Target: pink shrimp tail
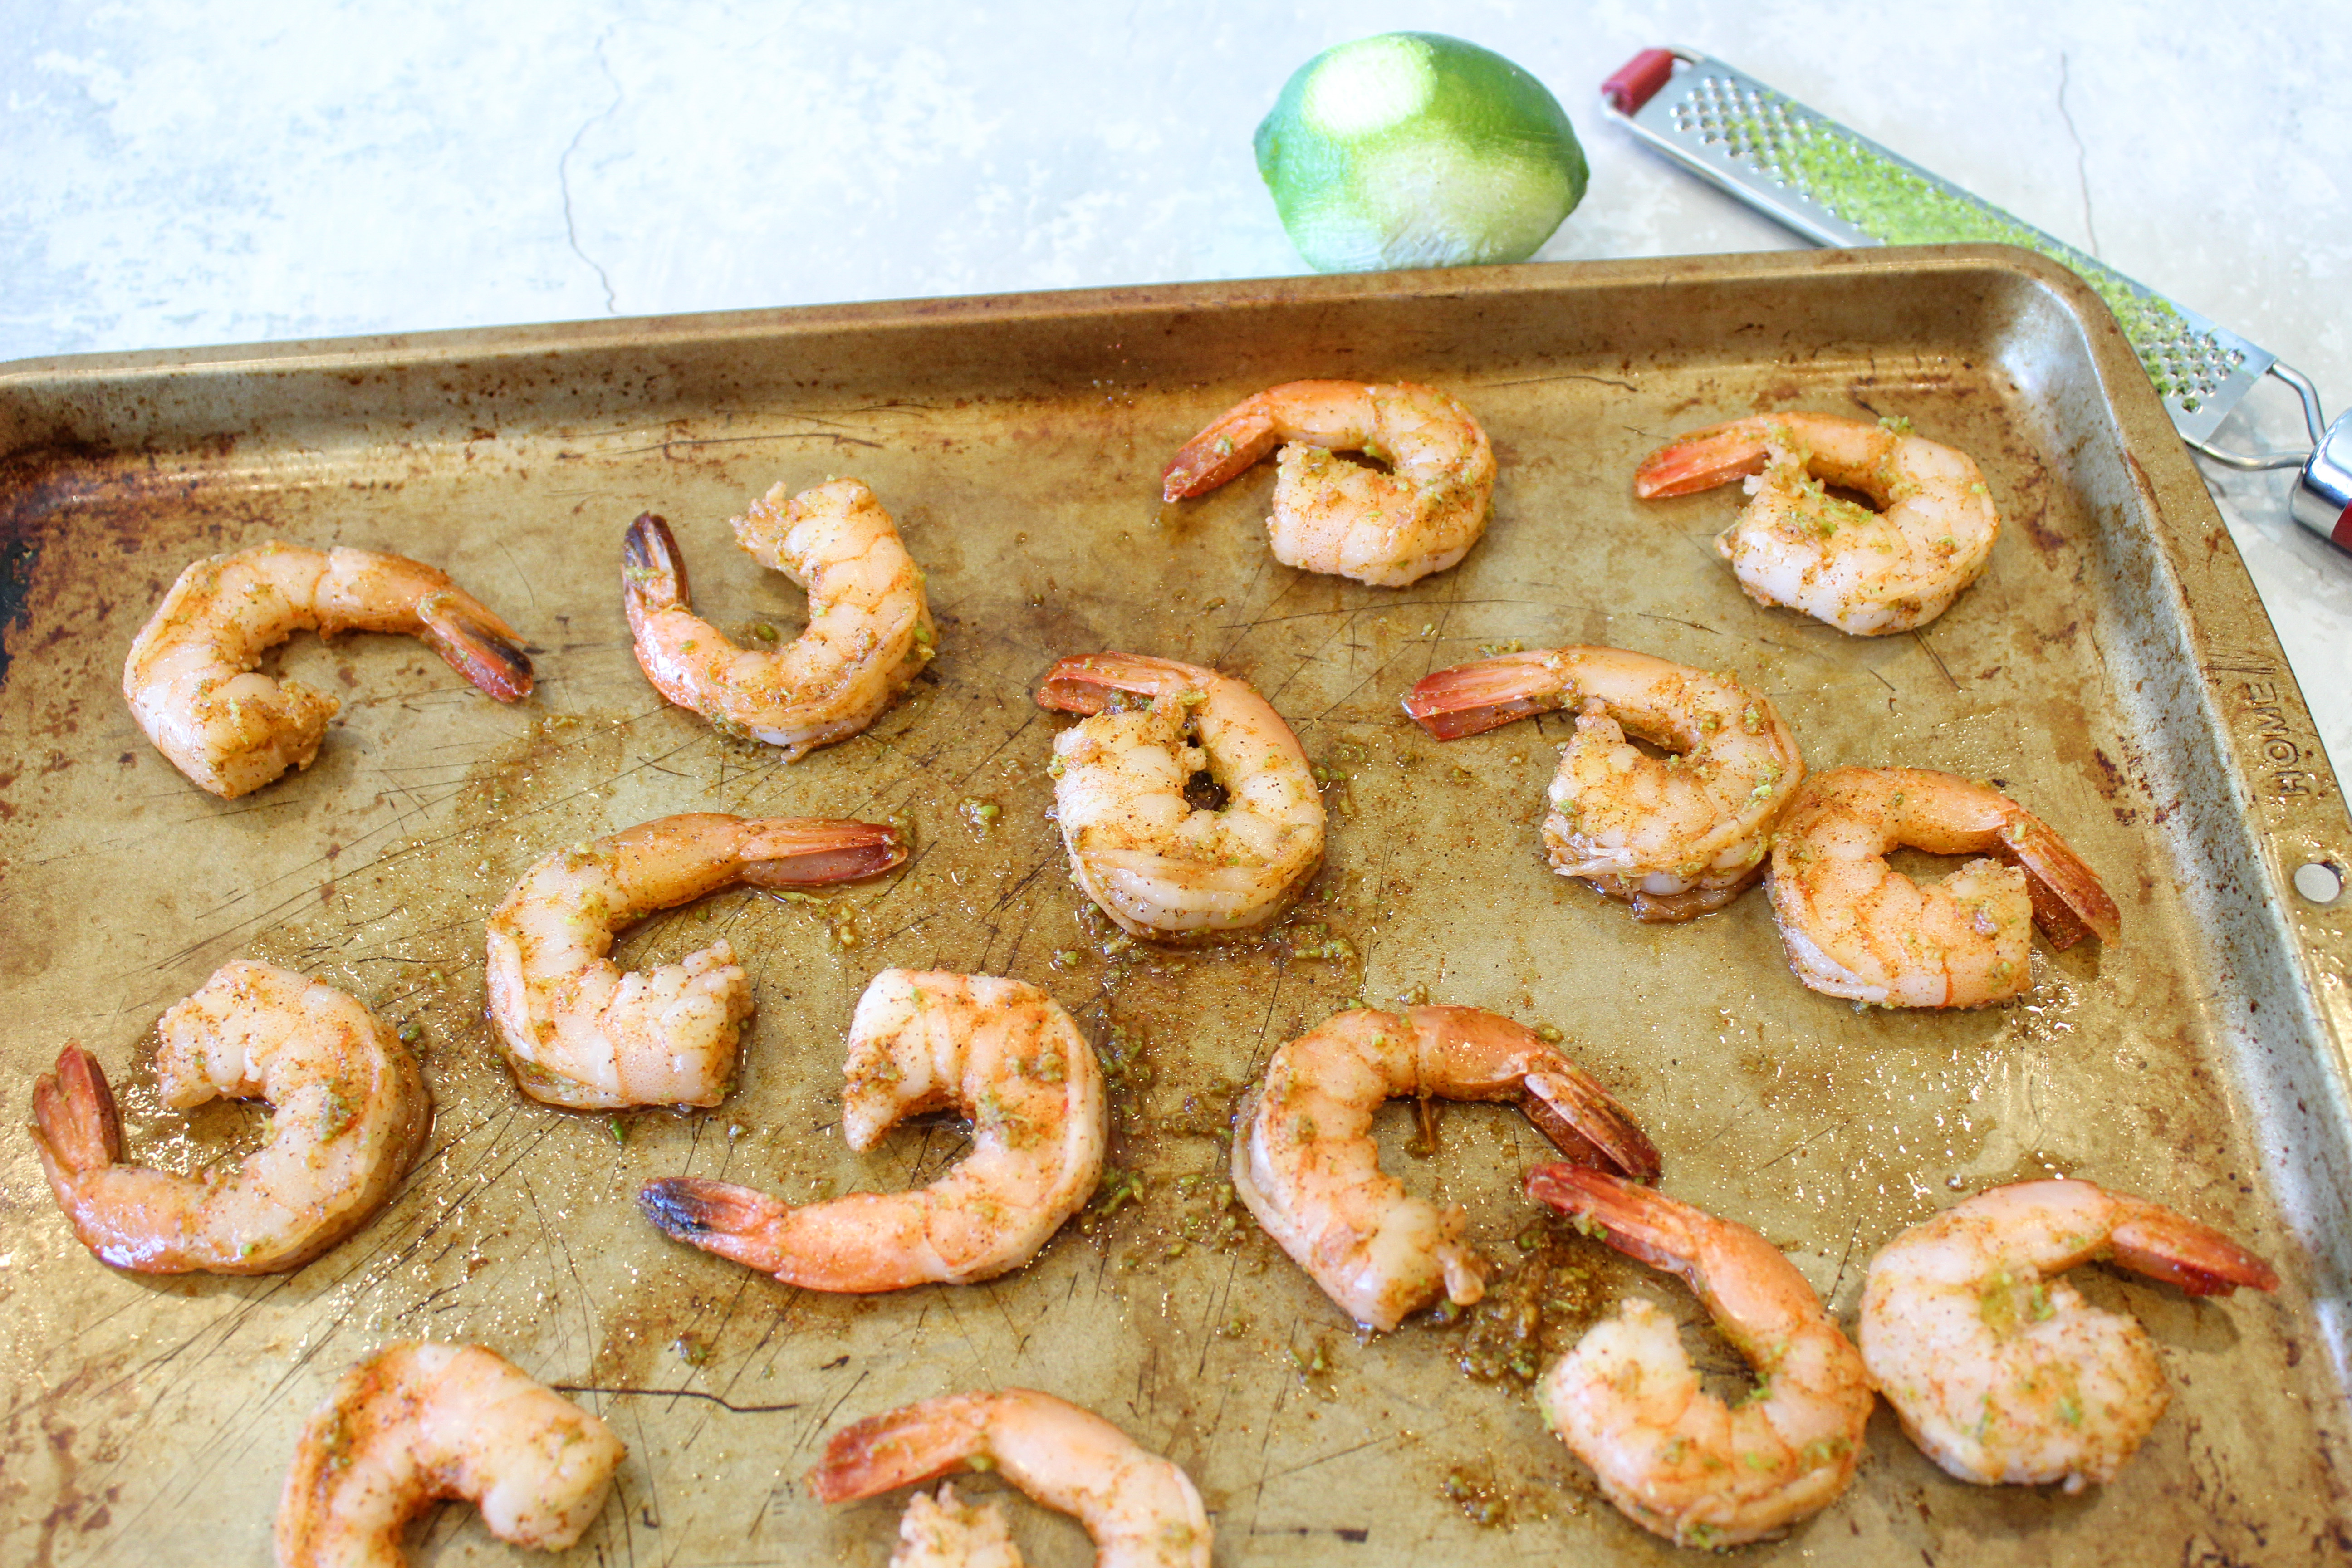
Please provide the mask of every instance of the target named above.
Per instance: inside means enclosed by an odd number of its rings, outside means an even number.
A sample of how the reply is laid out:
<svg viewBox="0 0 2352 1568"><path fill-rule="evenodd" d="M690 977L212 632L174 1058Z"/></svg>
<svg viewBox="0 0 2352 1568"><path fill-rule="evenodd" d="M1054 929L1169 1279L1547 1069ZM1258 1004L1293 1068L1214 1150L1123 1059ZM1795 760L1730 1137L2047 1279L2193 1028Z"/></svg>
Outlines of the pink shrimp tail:
<svg viewBox="0 0 2352 1568"><path fill-rule="evenodd" d="M675 607L691 608L686 563L666 519L647 511L639 515L625 531L624 542L624 596L634 631L636 620L648 612Z"/></svg>
<svg viewBox="0 0 2352 1568"><path fill-rule="evenodd" d="M2110 1235L2114 1261L2140 1274L2168 1281L2194 1296L2229 1295L2242 1285L2271 1292L2280 1284L2277 1273L2267 1262L2218 1231L2156 1204L2119 1197L2127 1215L2114 1226Z"/></svg>
<svg viewBox="0 0 2352 1568"><path fill-rule="evenodd" d="M1436 739L1449 741L1496 728L1529 715L1560 709L1568 702L1573 685L1561 675L1554 650L1530 650L1451 667L1421 679L1402 702L1405 713Z"/></svg>
<svg viewBox="0 0 2352 1568"><path fill-rule="evenodd" d="M1531 1121L1574 1164L1609 1170L1634 1182L1654 1183L1661 1176L1663 1166L1661 1152L1632 1118L1594 1079L1572 1066L1566 1070L1528 1074L1525 1110Z"/></svg>
<svg viewBox="0 0 2352 1568"><path fill-rule="evenodd" d="M1217 419L1181 449L1163 473L1163 500L1170 502L1196 496L1225 484L1278 446L1279 435L1269 405L1270 393L1263 393L1244 401Z"/></svg>
<svg viewBox="0 0 2352 1568"><path fill-rule="evenodd" d="M1752 418L1733 421L1691 433L1651 453L1638 468L1634 480L1635 494L1642 499L1660 499L1698 492L1762 471L1769 462L1769 449L1763 422Z"/></svg>
<svg viewBox="0 0 2352 1568"><path fill-rule="evenodd" d="M110 1088L96 1059L77 1043L70 1043L59 1053L54 1072L39 1076L33 1091L37 1139L56 1164L77 1173L93 1173L121 1161L122 1146L119 1112Z"/></svg>
<svg viewBox="0 0 2352 1568"><path fill-rule="evenodd" d="M647 1219L667 1236L765 1272L775 1268L777 1247L770 1232L790 1212L787 1206L755 1189L702 1178L678 1177L652 1180L640 1188L638 1205Z"/></svg>
<svg viewBox="0 0 2352 1568"><path fill-rule="evenodd" d="M1062 658L1049 670L1034 699L1041 708L1090 715L1103 711L1113 690L1157 696L1218 679L1214 671L1178 661L1120 652L1108 652Z"/></svg>
<svg viewBox="0 0 2352 1568"><path fill-rule="evenodd" d="M1578 1164L1612 1170L1637 1181L1654 1181L1663 1167L1658 1151L1630 1115L1601 1085L1537 1032L1514 1020L1476 1007L1419 1004L1405 1016L1418 1040L1423 1075L1433 1073L1449 1086L1437 1091L1451 1097L1516 1099L1532 1123L1565 1155ZM1482 1079L1487 1082L1485 1093L1472 1086Z"/></svg>
<svg viewBox="0 0 2352 1568"><path fill-rule="evenodd" d="M1696 1221L1708 1217L1680 1201L1606 1173L1566 1163L1549 1163L1532 1170L1525 1182L1528 1195L1573 1218L1600 1226L1603 1239L1619 1251L1661 1269L1687 1275L1698 1248Z"/></svg>
<svg viewBox="0 0 2352 1568"><path fill-rule="evenodd" d="M842 819L769 819L757 825L743 847L743 880L762 886L802 886L824 884L868 877L891 869L906 860L907 847L897 829L887 825Z"/></svg>
<svg viewBox="0 0 2352 1568"><path fill-rule="evenodd" d="M2095 873L2045 823L2021 809L2013 821L2002 829L2000 858L2024 871L2034 919L2054 947L2062 952L2094 933L2105 944L2114 944L2120 937L2120 912Z"/></svg>
<svg viewBox="0 0 2352 1568"><path fill-rule="evenodd" d="M756 1189L703 1178L676 1177L650 1181L639 1191L640 1212L667 1236L805 1289L851 1294L892 1291L942 1278L920 1258L876 1238L899 1199L864 1193L797 1208Z"/></svg>
<svg viewBox="0 0 2352 1568"><path fill-rule="evenodd" d="M968 1461L985 1450L984 1427L974 1413L975 1395L947 1395L865 1418L833 1436L820 1462L807 1472L804 1482L813 1497L828 1503L870 1497L903 1485L919 1484L969 1468Z"/></svg>
<svg viewBox="0 0 2352 1568"><path fill-rule="evenodd" d="M470 684L499 700L511 703L526 699L534 688L534 668L517 634L491 612L464 593L452 589L428 595L416 605L422 626L420 637Z"/></svg>

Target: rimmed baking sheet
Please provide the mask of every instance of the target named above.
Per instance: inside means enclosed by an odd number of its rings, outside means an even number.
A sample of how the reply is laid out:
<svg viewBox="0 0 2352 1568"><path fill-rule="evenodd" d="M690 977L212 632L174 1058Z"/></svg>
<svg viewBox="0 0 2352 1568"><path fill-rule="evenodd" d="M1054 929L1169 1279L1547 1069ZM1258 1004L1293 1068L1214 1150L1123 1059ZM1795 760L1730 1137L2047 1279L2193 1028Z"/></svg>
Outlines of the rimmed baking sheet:
<svg viewBox="0 0 2352 1568"><path fill-rule="evenodd" d="M1388 1160L1412 1186L1470 1205L1475 1239L1513 1268L1489 1310L1364 1341L1216 1188L1229 1100L1275 1046L1349 999L1427 995L1555 1026L1664 1150L1666 1189L1765 1230L1850 1319L1871 1250L1967 1189L2059 1170L2153 1196L2226 1227L2282 1266L2282 1291L2214 1303L2095 1268L2080 1283L2149 1323L2174 1379L2174 1406L2118 1481L2079 1496L1960 1486L1921 1459L1882 1409L1853 1491L1755 1562L2296 1562L2342 1550L2349 915L2282 891L2303 859L2352 857L2343 801L2227 536L2119 336L2079 285L2021 252L1970 247L1439 272L865 307L25 363L0 370L7 587L0 805L0 1053L18 1098L70 1037L115 1075L135 1158L184 1170L251 1142L256 1111L160 1112L150 1069L155 1016L233 955L304 967L419 1029L439 1109L429 1155L382 1217L286 1278L142 1279L108 1271L71 1239L22 1136L0 1162L0 1363L8 1382L0 1556L33 1562L257 1563L298 1427L344 1366L390 1338L478 1339L605 1414L632 1447L613 1503L569 1562L882 1562L898 1500L823 1510L796 1483L833 1429L902 1401L974 1385L1034 1384L1086 1403L1187 1468L1209 1501L1222 1563L1675 1558L1618 1516L1541 1424L1518 1376L1628 1289L1696 1318L1683 1289L1540 1222L1516 1183L1546 1149L1514 1112L1449 1108L1433 1159L1409 1153L1410 1110L1387 1112ZM1439 746L1402 720L1396 700L1424 672L1509 644L1608 643L1738 673L1771 691L1813 766L1895 761L2001 779L2099 869L2125 912L2121 943L2037 954L2038 987L2017 1005L1954 1015L1857 1013L1790 980L1760 893L1687 927L1647 927L1544 868L1535 835L1559 718ZM793 1196L929 1180L961 1147L951 1121L902 1131L874 1158L848 1154L836 1130L842 1032L865 980L889 964L1009 973L1048 987L1122 1063L1115 1160L1142 1194L1065 1230L1027 1269L989 1285L844 1300L792 1290L655 1235L631 1200L649 1176L722 1173ZM807 902L738 889L641 927L624 955L673 958L724 931L755 974L759 1005L735 1098L711 1112L571 1116L516 1095L482 1021L481 921L522 868L551 847L685 809L906 818L919 850L902 875ZM1053 658L1110 647L1211 662L1265 691L1332 776L1329 861L1309 900L1271 939L1201 953L1127 947L1083 909L1048 817L1051 718L1028 695ZM502 710L406 640L297 638L282 664L345 700L316 766L233 804L201 795L147 747L116 692L128 639L188 559L270 537L399 550L445 565L540 648L539 696ZM632 663L617 592L621 531L641 509L669 517L714 620L796 625L793 592L732 548L722 521L772 483L868 480L928 570L943 650L922 683L867 734L787 767L658 702ZM1979 458L2009 524L1985 578L1921 634L1863 641L1742 598L1710 546L1734 495L1635 502L1633 464L1672 434L1758 407L1904 416ZM1484 419L1502 464L1493 528L1460 568L1399 591L1278 567L1264 546L1269 467L1194 503L1161 505L1157 474L1177 445L1240 395L1307 374L1436 383ZM509 1561L464 1507L434 1513L415 1562ZM1074 1525L1026 1508L1019 1529L1040 1563L1088 1560Z"/></svg>

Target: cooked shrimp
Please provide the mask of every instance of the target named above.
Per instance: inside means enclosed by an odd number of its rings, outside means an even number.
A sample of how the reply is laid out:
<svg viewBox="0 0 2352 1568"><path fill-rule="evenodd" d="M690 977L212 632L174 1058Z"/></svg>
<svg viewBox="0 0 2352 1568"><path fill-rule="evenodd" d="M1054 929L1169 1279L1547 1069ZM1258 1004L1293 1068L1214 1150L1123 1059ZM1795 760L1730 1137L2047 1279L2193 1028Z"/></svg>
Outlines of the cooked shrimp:
<svg viewBox="0 0 2352 1568"><path fill-rule="evenodd" d="M483 1347L407 1342L388 1345L345 1374L299 1438L275 1524L278 1568L399 1568L404 1526L433 1500L457 1497L476 1503L490 1533L515 1545L554 1551L572 1546L599 1514L625 1447L606 1424L528 1376L501 1356Z"/></svg>
<svg viewBox="0 0 2352 1568"><path fill-rule="evenodd" d="M1238 476L1281 443L1273 511L1267 521L1273 553L1285 565L1380 585L1402 586L1457 563L1483 533L1489 513L1496 465L1486 436L1466 408L1444 392L1413 384L1375 384L1339 381L1299 381L1277 386L1243 401L1194 437L1172 460L1164 475L1164 500L1171 501L1202 494ZM1392 467L1385 473L1337 458L1333 451L1360 451Z"/></svg>
<svg viewBox="0 0 2352 1568"><path fill-rule="evenodd" d="M1476 733L1523 716L1576 705L1575 733L1562 749L1542 834L1553 868L1631 905L1633 918L1645 921L1684 921L1722 907L1760 877L1772 827L1805 773L1792 736L1769 699L1729 678L1617 648L1571 647L1512 654L1440 670L1418 682L1403 702L1407 713L1442 741ZM1629 740L1628 732L1670 752L1664 759L1649 755Z"/></svg>
<svg viewBox="0 0 2352 1568"><path fill-rule="evenodd" d="M1910 630L1934 620L1983 572L2001 522L1977 463L1953 447L1873 423L1823 414L1759 415L1688 434L1645 458L1635 477L1635 494L1645 499L1682 496L1746 477L1751 501L1716 542L1746 593L1759 605L1791 606L1853 635L1882 635ZM1879 510L1830 494L1826 483L1867 495Z"/></svg>
<svg viewBox="0 0 2352 1568"><path fill-rule="evenodd" d="M1025 1562L1010 1535L1009 1522L1002 1508L991 1502L967 1504L956 1495L951 1485L942 1484L936 1498L921 1491L912 1495L899 1522L899 1543L890 1557L888 1568L1025 1568Z"/></svg>
<svg viewBox="0 0 2352 1568"><path fill-rule="evenodd" d="M1106 653L1063 659L1051 668L1035 699L1041 707L1091 715L1055 738L1056 814L1076 880L1106 913L1130 933L1167 941L1197 941L1265 925L1292 903L1321 864L1326 817L1309 763L1288 724L1246 683L1191 664L1130 654ZM1120 691L1147 695L1148 707L1120 703Z"/></svg>
<svg viewBox="0 0 2352 1568"><path fill-rule="evenodd" d="M2111 944L2120 936L2119 913L2095 874L2042 821L1990 786L1927 769L1843 767L1806 780L1779 826L1772 849L1769 893L1790 963L1802 984L1825 994L1887 1006L1967 1007L2008 1000L2031 987L2031 926L2038 923L2061 951L2091 933ZM1898 844L1942 855L1990 853L1924 887L1890 867L1885 855Z"/></svg>
<svg viewBox="0 0 2352 1568"><path fill-rule="evenodd" d="M825 1503L856 1500L967 1469L990 1468L1044 1506L1078 1517L1097 1547L1097 1568L1209 1568L1213 1536L1198 1492L1181 1468L1141 1447L1109 1422L1053 1395L1022 1389L937 1397L862 1420L835 1434L805 1480L811 1494Z"/></svg>
<svg viewBox="0 0 2352 1568"><path fill-rule="evenodd" d="M952 1105L971 1119L973 1152L931 1185L909 1192L856 1194L794 1208L751 1188L691 1176L656 1180L642 1188L639 1206L664 1233L805 1289L860 1292L987 1279L1024 1265L1097 1189L1107 1138L1103 1082L1093 1050L1066 1013L1042 990L1005 978L891 969L876 975L860 1000L850 1028L841 1124L852 1149L869 1150L901 1118Z"/></svg>
<svg viewBox="0 0 2352 1568"><path fill-rule="evenodd" d="M1635 1522L1682 1545L1719 1547L1774 1535L1824 1508L1845 1489L1855 1474L1874 1400L1861 1358L1801 1273L1757 1231L1596 1171L1550 1164L1529 1173L1528 1194L1600 1229L1608 1244L1644 1263L1679 1274L1759 1376L1756 1393L1732 1406L1704 1390L1671 1318L1646 1299L1629 1298L1544 1374L1536 1393L1549 1425L1593 1471L1605 1496Z"/></svg>
<svg viewBox="0 0 2352 1568"><path fill-rule="evenodd" d="M1859 1328L1860 1351L1873 1384L1894 1405L1907 1433L1936 1464L1960 1479L1984 1484L2062 1482L2069 1493L2114 1479L2166 1409L2169 1396L2158 1351L2137 1320L2093 1307L2055 1274L2096 1257L2176 1285L2191 1295L2228 1294L2241 1285L2273 1290L2279 1281L2271 1267L2220 1233L2162 1206L2077 1180L2049 1180L1994 1187L1901 1233L1868 1266Z"/></svg>
<svg viewBox="0 0 2352 1568"><path fill-rule="evenodd" d="M551 854L530 869L488 920L487 940L488 1006L518 1084L530 1098L579 1110L673 1104L716 1106L732 1083L739 1026L753 1010L750 983L724 937L677 963L625 973L607 958L617 931L638 919L741 881L770 887L806 886L873 876L901 863L906 850L894 828L846 820L741 818L719 813L667 816Z"/></svg>
<svg viewBox="0 0 2352 1568"><path fill-rule="evenodd" d="M781 482L731 522L741 547L808 590L808 626L800 637L782 650L741 649L691 610L685 563L666 521L648 512L636 518L625 538L624 600L638 661L651 683L671 702L701 714L722 731L783 747L786 761L860 732L877 719L934 655L937 642L921 571L908 556L890 516L862 481L843 478L787 499Z"/></svg>
<svg viewBox="0 0 2352 1568"><path fill-rule="evenodd" d="M263 652L301 629L316 629L327 637L347 629L405 634L421 637L472 684L505 702L518 701L533 689L533 667L512 629L436 568L402 556L340 547L324 551L274 542L199 560L184 569L131 646L121 689L134 717L154 745L190 779L210 792L231 799L258 788L290 768L308 768L340 701L312 687L257 672Z"/></svg>
<svg viewBox="0 0 2352 1568"><path fill-rule="evenodd" d="M106 1263L138 1272L253 1274L294 1269L358 1229L386 1202L423 1151L433 1100L412 1054L363 1005L344 993L296 973L252 961L232 961L161 1018L155 1069L163 1102L183 1110L218 1097L264 1099L274 1110L270 1140L235 1168L187 1177L122 1163L121 1129L111 1090L94 1058L70 1044L34 1088L35 1143L57 1199L84 1245Z"/></svg>
<svg viewBox="0 0 2352 1568"><path fill-rule="evenodd" d="M1480 1300L1485 1282L1478 1257L1462 1241L1468 1212L1414 1197L1380 1170L1370 1124L1382 1101L1398 1096L1517 1101L1540 1131L1565 1153L1647 1180L1660 1172L1659 1155L1642 1131L1593 1079L1531 1031L1508 1019L1471 1007L1423 1005L1402 1015L1363 1009L1344 1012L1275 1050L1260 1084L1244 1099L1231 1167L1237 1194L1278 1244L1356 1321L1384 1331L1444 1292L1457 1304Z"/></svg>

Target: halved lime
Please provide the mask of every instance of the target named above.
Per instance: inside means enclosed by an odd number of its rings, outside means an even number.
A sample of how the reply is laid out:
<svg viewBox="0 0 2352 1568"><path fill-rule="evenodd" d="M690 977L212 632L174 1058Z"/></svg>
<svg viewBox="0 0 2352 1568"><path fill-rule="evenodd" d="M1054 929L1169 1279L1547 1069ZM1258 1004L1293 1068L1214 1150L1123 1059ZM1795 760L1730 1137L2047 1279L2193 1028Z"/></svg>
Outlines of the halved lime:
<svg viewBox="0 0 2352 1568"><path fill-rule="evenodd" d="M1309 264L1323 272L1524 260L1547 240L1585 194L1589 172L1582 151L1560 104L1538 80L1503 57L1460 38L1402 31L1363 38L1326 50L1294 73L1254 137L1257 163L1291 239Z"/></svg>

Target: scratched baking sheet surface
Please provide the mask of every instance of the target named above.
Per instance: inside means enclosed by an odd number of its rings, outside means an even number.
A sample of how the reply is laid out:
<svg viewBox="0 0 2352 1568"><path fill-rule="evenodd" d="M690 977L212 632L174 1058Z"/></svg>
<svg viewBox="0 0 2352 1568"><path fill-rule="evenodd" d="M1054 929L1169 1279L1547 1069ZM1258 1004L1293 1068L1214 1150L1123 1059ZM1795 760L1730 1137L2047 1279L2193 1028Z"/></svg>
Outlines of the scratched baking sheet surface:
<svg viewBox="0 0 2352 1568"><path fill-rule="evenodd" d="M2281 1264L2284 1289L2215 1304L2095 1268L2077 1283L2149 1324L2174 1381L2174 1406L2118 1481L2082 1495L1960 1486L1929 1467L1881 1408L1853 1492L1752 1562L2299 1563L2343 1546L2345 1407L2326 1306L2343 1287L2311 1215L2343 1203L2334 1122L2289 1103L2315 1050L2217 903L2179 782L2220 765L2144 706L2153 595L2113 535L2152 526L2087 479L2104 406L2034 277L1896 258L1839 274L1809 258L1517 273L1467 292L1425 277L822 312L318 349L242 374L195 357L85 376L57 438L5 474L16 605L0 704L0 1060L20 1117L36 1071L79 1037L115 1078L135 1159L184 1171L252 1146L257 1109L162 1112L152 1087L153 1020L225 959L251 954L310 971L417 1029L438 1108L429 1152L386 1212L292 1276L145 1279L105 1269L70 1237L21 1134L0 1155L0 1559L29 1563L259 1563L294 1436L345 1366L394 1337L481 1341L612 1420L631 1447L610 1505L567 1563L882 1563L903 1496L827 1510L796 1485L831 1431L908 1399L995 1384L1045 1387L1103 1413L1197 1479L1226 1563L1676 1560L1615 1513L1537 1416L1523 1377L1627 1289L1698 1321L1687 1291L1541 1221L1516 1184L1548 1152L1515 1112L1446 1107L1426 1156L1405 1106L1386 1113L1386 1163L1416 1190L1469 1205L1475 1240L1510 1264L1490 1310L1365 1341L1217 1190L1230 1100L1275 1047L1352 998L1421 994L1555 1025L1664 1149L1668 1190L1762 1228L1850 1320L1872 1249L1967 1189L2062 1171L2155 1196L2226 1227ZM1440 746L1401 719L1397 699L1423 673L1507 644L1607 643L1739 673L1773 694L1813 766L1897 761L2004 780L2100 869L2124 910L2124 942L2036 955L2038 986L2018 1005L1955 1015L1859 1013L1790 979L1760 892L1686 927L1647 927L1543 867L1535 836L1559 719ZM793 1197L929 1181L963 1149L960 1125L937 1118L856 1157L837 1131L841 1039L865 981L890 964L1005 973L1047 987L1118 1060L1114 1164L1140 1173L1140 1197L1066 1228L1028 1268L992 1283L862 1299L806 1294L659 1237L634 1207L643 1180L683 1172L754 1183ZM738 1092L717 1110L577 1116L520 1099L483 1022L482 919L544 851L667 812L903 816L918 847L903 874L807 901L742 889L646 922L620 952L650 962L730 936L758 987ZM1333 775L1328 861L1309 899L1267 940L1168 953L1117 943L1066 876L1045 766L1057 725L1028 695L1053 658L1108 647L1209 662L1258 685ZM537 697L501 709L403 638L295 639L281 664L345 701L315 766L233 804L191 787L137 733L115 689L129 637L189 558L274 537L400 550L446 565L540 648ZM869 733L788 767L659 702L633 665L617 592L621 531L640 509L671 520L713 620L797 626L797 594L733 548L723 520L770 485L851 473L873 484L929 574L942 654ZM1709 546L1736 494L1636 503L1632 467L1669 435L1757 407L1897 416L1979 456L2009 524L1984 579L1923 635L1861 641L1742 598ZM1461 568L1397 592L1291 572L1265 550L1270 465L1197 503L1160 505L1159 468L1209 416L1273 380L1326 374L1432 380L1477 411L1502 462L1492 529ZM468 1507L441 1507L411 1534L419 1563L509 1561ZM1072 1523L1024 1505L1018 1533L1040 1563L1090 1560ZM1735 1364L1720 1339L1692 1329L1707 1365Z"/></svg>

